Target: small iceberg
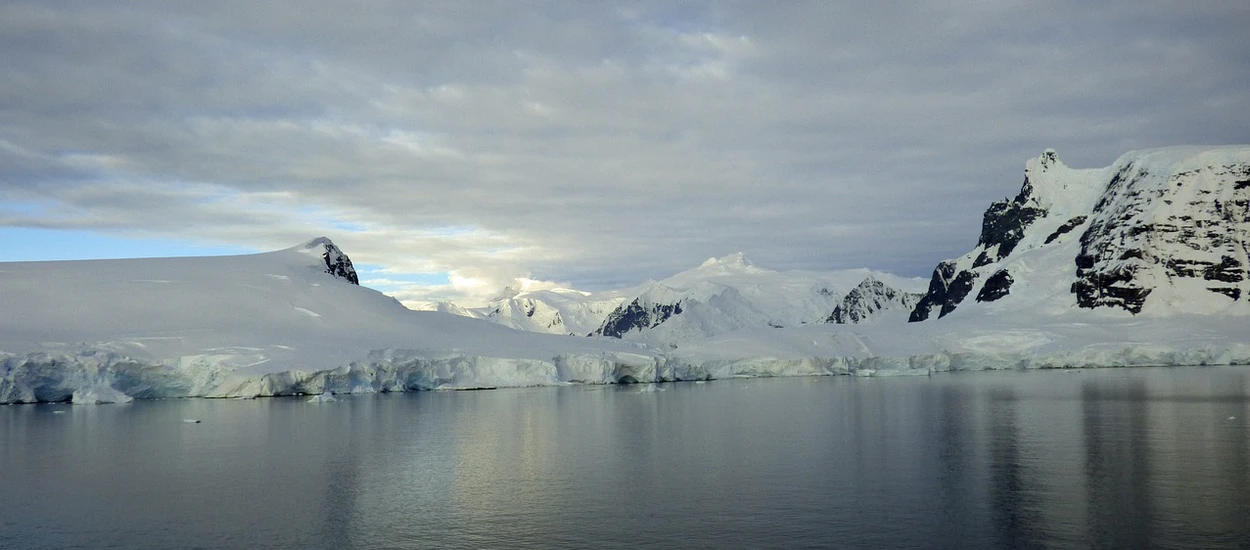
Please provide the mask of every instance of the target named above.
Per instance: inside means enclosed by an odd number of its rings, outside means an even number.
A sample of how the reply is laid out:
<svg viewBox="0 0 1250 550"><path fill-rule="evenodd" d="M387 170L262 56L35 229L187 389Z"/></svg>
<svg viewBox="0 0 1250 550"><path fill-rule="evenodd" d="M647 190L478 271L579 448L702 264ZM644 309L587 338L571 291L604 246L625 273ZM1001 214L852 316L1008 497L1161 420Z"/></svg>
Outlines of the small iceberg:
<svg viewBox="0 0 1250 550"><path fill-rule="evenodd" d="M108 386L100 385L74 391L71 398L72 404L96 404L119 403L129 403L133 401L133 398L120 391Z"/></svg>
<svg viewBox="0 0 1250 550"><path fill-rule="evenodd" d="M313 403L322 403L333 402L337 401L334 396L330 393L322 393L324 394L315 395L306 402Z"/></svg>

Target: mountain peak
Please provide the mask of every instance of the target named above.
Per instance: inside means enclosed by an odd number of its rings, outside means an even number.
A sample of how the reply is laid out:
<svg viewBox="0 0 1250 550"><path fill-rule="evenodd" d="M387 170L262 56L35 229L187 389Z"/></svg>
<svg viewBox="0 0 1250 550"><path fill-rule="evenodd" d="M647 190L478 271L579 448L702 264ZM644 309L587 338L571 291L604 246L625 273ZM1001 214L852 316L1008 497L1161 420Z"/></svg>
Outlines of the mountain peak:
<svg viewBox="0 0 1250 550"><path fill-rule="evenodd" d="M304 243L304 244L299 247L306 250L311 250L320 247L333 247L337 248L329 238L324 236L319 236Z"/></svg>
<svg viewBox="0 0 1250 550"><path fill-rule="evenodd" d="M1047 172L1057 167L1066 167L1063 162L1059 160L1057 153L1053 148L1047 148L1037 157L1026 162L1026 174L1035 174Z"/></svg>
<svg viewBox="0 0 1250 550"><path fill-rule="evenodd" d="M325 272L338 278L342 279L359 286L359 279L350 259L328 237L322 236L313 239L295 248L301 252L311 254L319 254L325 265Z"/></svg>
<svg viewBox="0 0 1250 550"><path fill-rule="evenodd" d="M743 252L738 252L733 254L727 255L720 258L711 257L699 266L701 267L753 267L754 263L750 259L746 258Z"/></svg>

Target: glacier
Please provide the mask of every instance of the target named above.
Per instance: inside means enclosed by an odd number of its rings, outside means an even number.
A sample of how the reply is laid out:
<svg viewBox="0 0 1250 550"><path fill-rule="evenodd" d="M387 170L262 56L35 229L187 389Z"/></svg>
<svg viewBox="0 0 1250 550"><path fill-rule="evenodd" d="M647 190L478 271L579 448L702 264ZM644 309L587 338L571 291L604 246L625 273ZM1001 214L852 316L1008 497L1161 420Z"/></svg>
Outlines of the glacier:
<svg viewBox="0 0 1250 550"><path fill-rule="evenodd" d="M412 311L380 292L361 286L348 256L324 236L285 250L241 256L0 263L0 398L0 403L68 402L86 404L124 403L134 399L193 397L233 398L364 393L582 384L628 384L784 376L894 376L997 369L1075 369L1099 367L1250 364L1250 284L1246 273L1250 222L1250 145L1213 148L1171 148L1128 153L1106 169L1069 169L1052 150L1027 163L1021 193L986 210L980 242L968 254L939 264L922 298L913 299L924 283L862 269L830 274L766 271L739 255L716 259L667 279L597 296L566 289L513 293L498 300L496 320L480 319L448 304L443 311ZM615 316L623 329L613 337L576 334Z"/></svg>

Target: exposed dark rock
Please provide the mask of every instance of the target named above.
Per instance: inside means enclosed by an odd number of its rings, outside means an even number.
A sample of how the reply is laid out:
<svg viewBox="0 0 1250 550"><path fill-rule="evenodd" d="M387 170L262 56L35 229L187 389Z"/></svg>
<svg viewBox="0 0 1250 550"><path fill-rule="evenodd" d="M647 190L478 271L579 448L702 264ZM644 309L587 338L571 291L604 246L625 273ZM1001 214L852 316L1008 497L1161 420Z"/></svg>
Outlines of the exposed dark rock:
<svg viewBox="0 0 1250 550"><path fill-rule="evenodd" d="M609 314L600 328L591 334L620 338L626 333L636 329L641 330L654 327L671 317L682 313L681 303L669 304L653 304L650 309L643 307L636 298L629 305L619 307Z"/></svg>
<svg viewBox="0 0 1250 550"><path fill-rule="evenodd" d="M1113 272L1108 274L1100 273L1078 280L1072 284L1071 291L1077 295L1078 305L1084 308L1092 309L1099 306L1118 306L1134 314L1140 313L1146 298L1153 290L1136 285L1133 277L1135 270L1125 270Z"/></svg>
<svg viewBox="0 0 1250 550"><path fill-rule="evenodd" d="M955 310L956 306L965 299L972 289L976 277L975 273L966 270L960 272L952 282L948 289L948 298L943 305L939 315L939 318L944 316Z"/></svg>
<svg viewBox="0 0 1250 550"><path fill-rule="evenodd" d="M322 255L324 261L326 266L326 272L336 277L344 279L353 284L359 285L359 279L350 259L335 245L326 239L320 244L324 244L325 250Z"/></svg>
<svg viewBox="0 0 1250 550"><path fill-rule="evenodd" d="M1052 233L1046 237L1043 244L1049 244L1057 239L1061 236L1072 231L1074 229L1087 221L1087 216L1082 215L1071 218Z"/></svg>
<svg viewBox="0 0 1250 550"><path fill-rule="evenodd" d="M920 322L928 319L932 310L935 306L940 308L946 297L948 287L955 274L956 266L953 261L943 261L935 268L927 291L909 316L909 322Z"/></svg>
<svg viewBox="0 0 1250 550"><path fill-rule="evenodd" d="M1116 173L1092 214L1093 220L1081 239L1082 248L1076 259L1077 280L1071 287L1081 307L1114 306L1138 313L1151 290L1139 275L1148 270L1159 270L1170 279L1193 279L1234 284L1246 281L1247 221L1250 216L1250 185L1241 185L1250 168L1244 165L1212 165L1171 175L1163 188L1150 184L1139 184L1150 174L1129 164ZM1217 188L1198 188L1194 194L1202 200L1173 201L1166 198L1182 189L1206 185L1219 177L1233 182L1231 195L1227 187L1217 194ZM1240 297L1240 289L1226 287L1210 287L1211 291ZM1161 211L1150 207L1157 200L1169 207Z"/></svg>
<svg viewBox="0 0 1250 550"><path fill-rule="evenodd" d="M1241 282L1244 278L1243 274L1244 270L1241 263L1235 259L1229 256L1223 256L1220 263L1209 267L1203 271L1203 279L1210 281L1218 281L1228 283L1236 283Z"/></svg>
<svg viewBox="0 0 1250 550"><path fill-rule="evenodd" d="M988 278L976 297L976 302L992 302L1008 295L1011 286L1014 281L1007 270L999 270Z"/></svg>
<svg viewBox="0 0 1250 550"><path fill-rule="evenodd" d="M886 285L875 278L870 276L863 281L848 293L824 322L828 323L849 324L860 323L876 313L892 307L913 307L920 295L903 292Z"/></svg>
<svg viewBox="0 0 1250 550"><path fill-rule="evenodd" d="M1234 287L1208 287L1207 290L1217 293L1223 294L1234 300L1238 300L1241 295L1241 289Z"/></svg>
<svg viewBox="0 0 1250 550"><path fill-rule="evenodd" d="M994 262L995 260L990 257L988 250L983 250L974 261L973 264L973 268L984 266Z"/></svg>
<svg viewBox="0 0 1250 550"><path fill-rule="evenodd" d="M999 201L992 204L983 215L982 230L978 244L985 246L985 260L999 261L1008 256L1024 236L1025 229L1037 219L1047 212L1031 203L1032 185L1026 180L1019 195L1013 201ZM973 266L988 265L989 261L982 263L980 259ZM997 251L991 256L987 253L995 246Z"/></svg>
<svg viewBox="0 0 1250 550"><path fill-rule="evenodd" d="M967 295L971 291L976 275L969 271L965 270L955 274L956 266L953 261L944 261L935 268L928 290L915 307L909 317L909 322L918 322L928 319L934 306L939 308L939 318L944 316L953 311L956 307Z"/></svg>

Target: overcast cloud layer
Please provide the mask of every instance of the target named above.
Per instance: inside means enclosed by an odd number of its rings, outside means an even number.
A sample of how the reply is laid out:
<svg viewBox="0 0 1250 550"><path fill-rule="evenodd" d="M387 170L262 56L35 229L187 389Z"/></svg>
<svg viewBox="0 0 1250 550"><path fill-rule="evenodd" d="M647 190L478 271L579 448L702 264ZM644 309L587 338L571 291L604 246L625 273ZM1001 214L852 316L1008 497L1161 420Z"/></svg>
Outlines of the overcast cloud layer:
<svg viewBox="0 0 1250 550"><path fill-rule="evenodd" d="M940 259L965 253L974 243L987 202L1016 193L1026 159L1052 146L1071 167L1103 167L1128 150L1169 145L1250 143L1250 2L961 2L445 2L4 2L0 12L0 227L58 228L277 249L327 234L359 263L383 266L375 283L409 300L482 298L520 276L592 290L629 285L691 267L708 257L743 251L759 265L777 269L872 268L925 277ZM399 288L383 281L415 273L449 273L452 284Z"/></svg>

